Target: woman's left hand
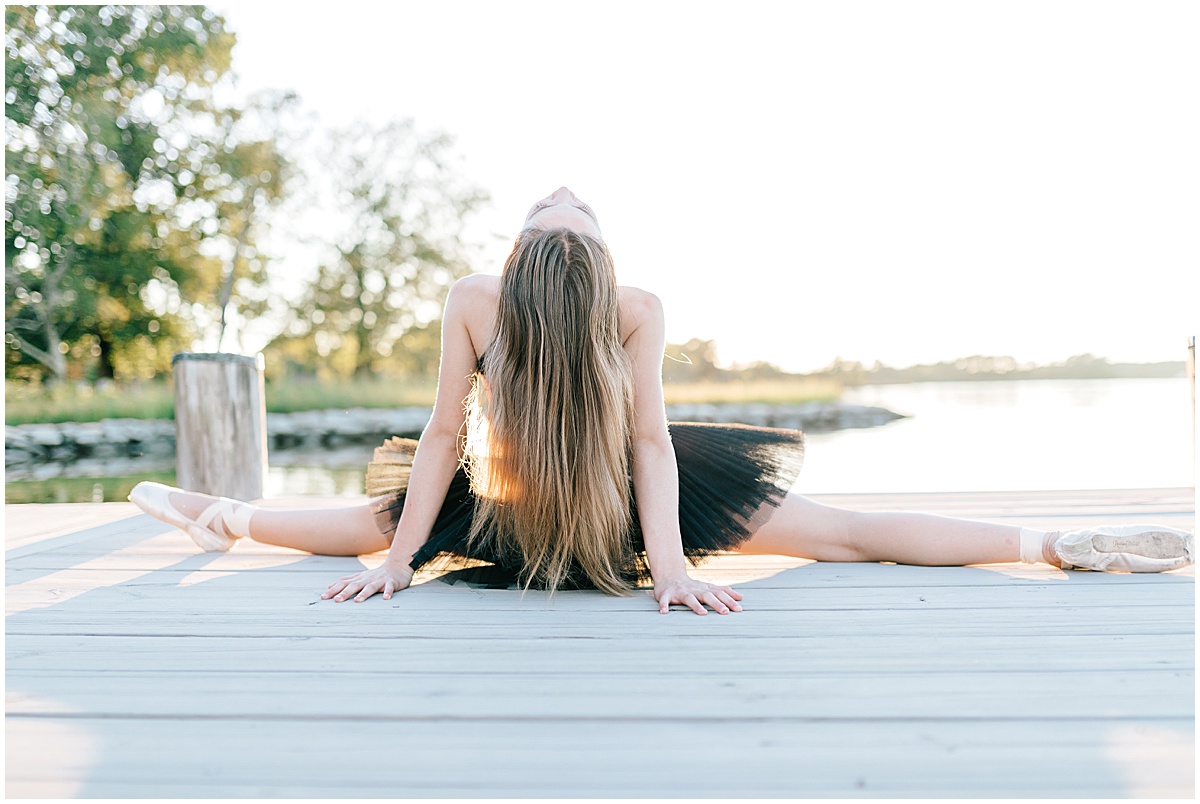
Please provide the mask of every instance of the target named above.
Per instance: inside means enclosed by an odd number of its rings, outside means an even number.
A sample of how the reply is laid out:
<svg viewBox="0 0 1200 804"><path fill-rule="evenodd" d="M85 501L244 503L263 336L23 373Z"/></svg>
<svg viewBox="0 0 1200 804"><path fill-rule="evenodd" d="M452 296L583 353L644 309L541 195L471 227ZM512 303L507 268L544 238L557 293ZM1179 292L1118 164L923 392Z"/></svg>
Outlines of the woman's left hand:
<svg viewBox="0 0 1200 804"><path fill-rule="evenodd" d="M729 587L716 585L693 579L689 576L685 575L655 583L653 595L660 605L660 613L666 614L671 604L687 605L699 615L707 615L706 605L721 614L743 610L737 601L742 599L742 594Z"/></svg>

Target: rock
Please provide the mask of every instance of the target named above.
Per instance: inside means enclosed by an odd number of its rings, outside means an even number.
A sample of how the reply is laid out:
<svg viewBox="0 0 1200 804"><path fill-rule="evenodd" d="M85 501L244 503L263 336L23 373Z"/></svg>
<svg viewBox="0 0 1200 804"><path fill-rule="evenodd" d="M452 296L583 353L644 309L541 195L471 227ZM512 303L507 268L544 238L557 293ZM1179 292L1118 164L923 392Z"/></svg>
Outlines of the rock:
<svg viewBox="0 0 1200 804"><path fill-rule="evenodd" d="M75 445L70 443L66 443L51 448L48 455L49 460L61 462L71 462L77 458L79 453Z"/></svg>
<svg viewBox="0 0 1200 804"><path fill-rule="evenodd" d="M368 417L364 416L365 411L361 409L348 409L337 411L329 411L324 426L328 432L337 434L341 438L352 436L363 435L373 432L374 425L370 421Z"/></svg>
<svg viewBox="0 0 1200 804"><path fill-rule="evenodd" d="M839 410L839 427L844 429L873 427L882 425L894 420L905 417L884 408L872 406L842 406Z"/></svg>
<svg viewBox="0 0 1200 804"><path fill-rule="evenodd" d="M62 464L54 462L43 462L32 465L27 472L27 479L38 481L52 479L62 475Z"/></svg>
<svg viewBox="0 0 1200 804"><path fill-rule="evenodd" d="M158 439L168 439L173 442L176 437L176 425L174 420L170 419L160 419L146 421L146 432L151 434Z"/></svg>
<svg viewBox="0 0 1200 804"><path fill-rule="evenodd" d="M143 455L149 457L155 456L160 457L167 457L174 456L176 451L176 445L174 437L168 438L164 438L160 435L142 442L141 450Z"/></svg>
<svg viewBox="0 0 1200 804"><path fill-rule="evenodd" d="M48 447L55 447L61 445L64 441L63 434L56 424L30 424L21 426L25 436L35 444Z"/></svg>
<svg viewBox="0 0 1200 804"><path fill-rule="evenodd" d="M115 458L126 454L126 442L115 443L105 441L92 445L88 456L93 459L97 459L101 460Z"/></svg>
<svg viewBox="0 0 1200 804"><path fill-rule="evenodd" d="M284 415L290 416L292 424L296 431L304 433L306 437L324 430L323 411L304 411Z"/></svg>
<svg viewBox="0 0 1200 804"><path fill-rule="evenodd" d="M105 435L103 429L99 423L93 422L89 423L75 424L69 436L77 444L90 446L102 443L105 439Z"/></svg>
<svg viewBox="0 0 1200 804"><path fill-rule="evenodd" d="M105 441L116 443L125 442L136 439L136 434L140 426L135 424L136 420L126 419L106 419L99 421Z"/></svg>
<svg viewBox="0 0 1200 804"><path fill-rule="evenodd" d="M308 434L297 432L283 432L269 437L269 443L273 445L273 448L283 450L301 447L310 441Z"/></svg>
<svg viewBox="0 0 1200 804"><path fill-rule="evenodd" d="M23 449L33 452L37 452L38 450L31 437L21 427L5 426L5 449Z"/></svg>
<svg viewBox="0 0 1200 804"><path fill-rule="evenodd" d="M667 417L673 421L743 423L749 425L798 429L817 432L853 427L869 427L885 423L899 416L886 409L828 403L771 404L765 403L743 403L709 404L686 403L667 406Z"/></svg>
<svg viewBox="0 0 1200 804"><path fill-rule="evenodd" d="M285 435L293 435L296 431L297 425L293 417L287 414L273 413L267 413L265 419L266 428L269 437L275 437Z"/></svg>
<svg viewBox="0 0 1200 804"><path fill-rule="evenodd" d="M427 425L432 414L432 409L424 407L410 407L399 409L394 425L388 432L396 435L409 436L420 433Z"/></svg>
<svg viewBox="0 0 1200 804"><path fill-rule="evenodd" d="M14 446L10 446L6 444L4 457L6 467L10 466L26 464L42 459L41 454L24 448Z"/></svg>
<svg viewBox="0 0 1200 804"><path fill-rule="evenodd" d="M402 417L397 415L397 411L384 409L363 411L361 418L366 432L376 436L392 433Z"/></svg>

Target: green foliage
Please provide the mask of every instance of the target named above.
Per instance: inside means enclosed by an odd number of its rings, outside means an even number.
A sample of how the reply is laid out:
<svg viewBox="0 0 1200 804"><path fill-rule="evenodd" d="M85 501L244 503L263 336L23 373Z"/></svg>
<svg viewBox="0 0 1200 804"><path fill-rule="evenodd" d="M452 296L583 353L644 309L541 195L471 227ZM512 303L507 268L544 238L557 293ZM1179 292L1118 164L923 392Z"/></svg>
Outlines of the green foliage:
<svg viewBox="0 0 1200 804"><path fill-rule="evenodd" d="M216 107L212 89L229 68L234 37L219 16L201 6L7 6L6 11L6 378L83 378L86 365L97 377L144 378L168 366L171 352L188 346L203 321L197 310L222 310L238 276L260 277L262 264L254 249L254 219L280 194L285 167L257 118L273 116L285 101L269 100L262 115Z"/></svg>
<svg viewBox="0 0 1200 804"><path fill-rule="evenodd" d="M436 381L381 377L364 379L352 379L329 383L309 382L291 382L266 384L266 403L268 411L281 413L298 411L360 408L389 408L407 406L432 406L436 392Z"/></svg>
<svg viewBox="0 0 1200 804"><path fill-rule="evenodd" d="M390 357L385 361L388 371L407 377L436 379L440 361L441 339L441 319L427 323L413 326L397 339L391 351Z"/></svg>
<svg viewBox="0 0 1200 804"><path fill-rule="evenodd" d="M747 365L727 369L716 366L716 343L712 340L692 339L682 344L667 344L663 372L664 383L696 383L761 382L778 381L786 384L797 379L799 375L789 373L772 364L760 361Z"/></svg>
<svg viewBox="0 0 1200 804"><path fill-rule="evenodd" d="M111 418L170 419L174 417L174 391L172 383L159 380L151 382L102 384L94 386L83 383L62 383L46 386L22 382L6 382L6 424L11 425L40 422L88 422ZM326 382L295 380L267 381L265 387L267 412L290 412L306 410L345 409L358 407L385 408L404 406L432 406L437 385L435 379L417 379L378 377Z"/></svg>
<svg viewBox="0 0 1200 804"><path fill-rule="evenodd" d="M312 368L327 377L346 376L367 377L403 363L404 370L428 376L436 366L440 337L437 322L447 290L456 279L469 273L473 248L463 233L473 214L487 201L487 194L462 178L449 161L450 139L442 134L421 134L409 119L380 126L361 124L331 133L321 147L322 161L312 180L319 196L335 202L328 216L322 222L318 250L324 253L314 283L289 312L290 320L284 332L264 352L269 360L286 360L300 369L306 352Z"/></svg>
<svg viewBox="0 0 1200 804"><path fill-rule="evenodd" d="M664 382L686 382L713 381L721 378L722 370L716 366L716 341L693 339L681 344L667 344L665 352L666 358L664 362L663 373Z"/></svg>
<svg viewBox="0 0 1200 804"><path fill-rule="evenodd" d="M295 175L294 167L283 155L277 139L294 125L299 101L293 93L260 93L243 109L224 109L215 119L213 138L220 146L213 157L218 169L211 171L220 178L211 185L211 200L226 254L221 284L216 296L216 305L220 313L217 340L219 350L227 328L227 314L232 300L236 299L242 315L254 316L263 314L270 306L266 260L256 247L267 213L283 199L287 182Z"/></svg>
<svg viewBox="0 0 1200 804"><path fill-rule="evenodd" d="M45 387L35 383L7 381L5 385L5 421L10 425L39 422L88 422L111 418L164 419L173 418L174 405L173 386L164 382L124 383L108 383L95 386L84 383L56 383Z"/></svg>

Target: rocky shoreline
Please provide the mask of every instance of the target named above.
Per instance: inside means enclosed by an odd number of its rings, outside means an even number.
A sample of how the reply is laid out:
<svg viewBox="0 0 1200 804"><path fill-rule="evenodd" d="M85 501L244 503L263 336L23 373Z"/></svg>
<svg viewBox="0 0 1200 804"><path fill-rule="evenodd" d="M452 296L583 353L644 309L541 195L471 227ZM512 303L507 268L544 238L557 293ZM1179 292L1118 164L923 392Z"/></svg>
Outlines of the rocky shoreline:
<svg viewBox="0 0 1200 804"><path fill-rule="evenodd" d="M173 468L175 445L174 420L107 419L99 422L5 426L6 481L44 479L48 477L88 477ZM334 450L358 445L375 446L391 434L417 438L429 420L429 407L403 407L388 409L346 409L267 414L268 452L272 455L294 451ZM818 432L879 426L904 417L885 408L831 403L773 404L759 403L683 404L666 406L669 420L738 423Z"/></svg>

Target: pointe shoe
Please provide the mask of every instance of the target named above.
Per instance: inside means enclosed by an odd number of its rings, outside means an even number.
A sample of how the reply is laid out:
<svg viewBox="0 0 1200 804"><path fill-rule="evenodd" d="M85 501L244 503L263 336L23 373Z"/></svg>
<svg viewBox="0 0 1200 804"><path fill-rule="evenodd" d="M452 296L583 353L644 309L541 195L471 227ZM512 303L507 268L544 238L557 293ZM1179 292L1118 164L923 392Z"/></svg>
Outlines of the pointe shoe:
<svg viewBox="0 0 1200 804"><path fill-rule="evenodd" d="M1188 566L1194 563L1194 535L1190 532L1162 526L1146 525L1126 525L1122 526L1105 526L1064 533L1054 543L1054 550L1058 555L1064 569L1084 569L1101 571L1162 572Z"/></svg>
<svg viewBox="0 0 1200 804"><path fill-rule="evenodd" d="M237 539L248 536L250 518L255 510L251 505L224 497L215 497L213 502L193 521L170 504L169 497L170 492L188 493L184 490L149 481L138 483L131 492L128 499L147 513L184 531L206 552L224 552L230 550ZM226 535L226 526L234 536Z"/></svg>

